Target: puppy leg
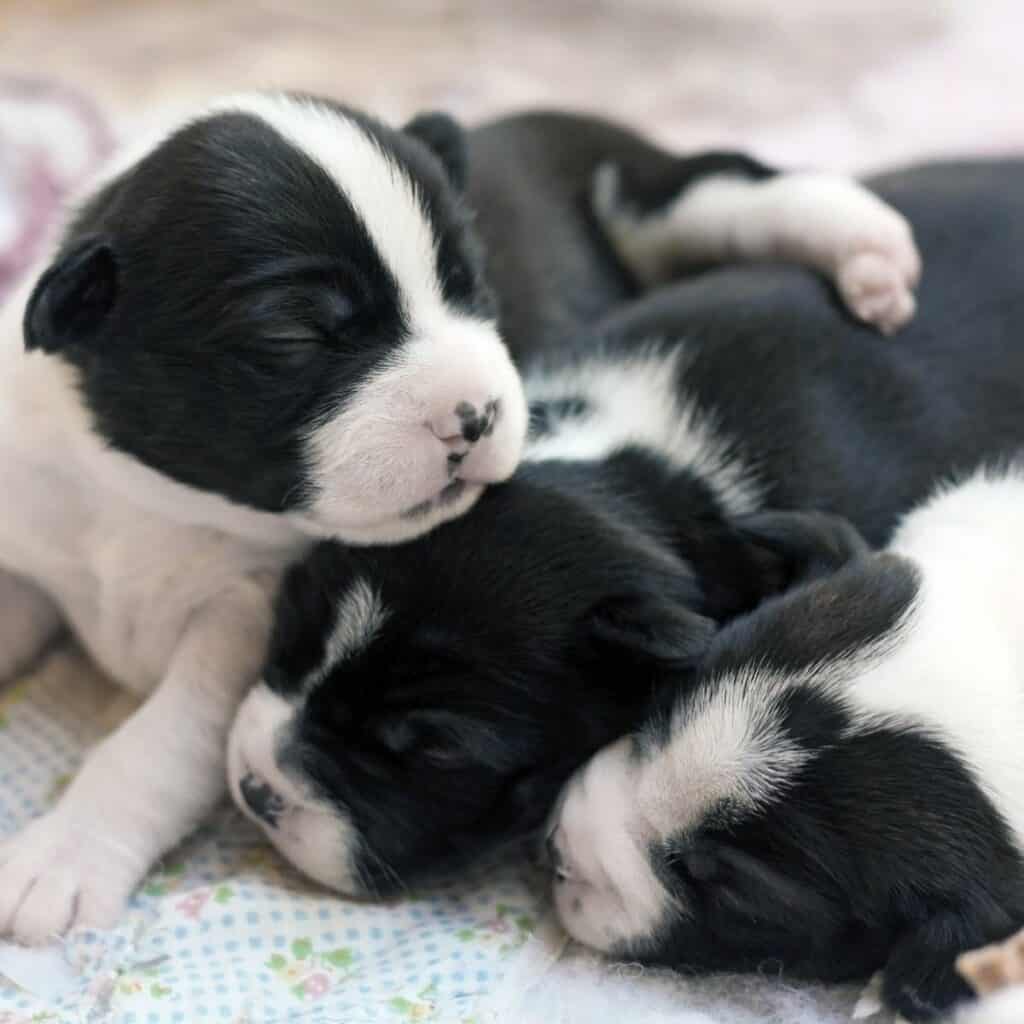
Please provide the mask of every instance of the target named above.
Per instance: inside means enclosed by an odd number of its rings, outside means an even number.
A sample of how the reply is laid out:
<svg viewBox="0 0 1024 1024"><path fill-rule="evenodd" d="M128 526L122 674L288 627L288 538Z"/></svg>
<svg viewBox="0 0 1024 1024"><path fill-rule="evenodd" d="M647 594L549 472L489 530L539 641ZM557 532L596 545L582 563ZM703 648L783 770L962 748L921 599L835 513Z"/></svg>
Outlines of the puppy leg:
<svg viewBox="0 0 1024 1024"><path fill-rule="evenodd" d="M0 570L0 683L12 679L38 657L59 631L62 621L57 607L47 595L24 578Z"/></svg>
<svg viewBox="0 0 1024 1024"><path fill-rule="evenodd" d="M851 314L889 334L911 319L916 306L913 291L920 277L921 262L908 221L899 213L852 178L824 173L777 173L740 154L709 154L676 162L677 185L632 181L616 165L604 164L595 175L593 206L598 220L621 258L643 285L652 285L669 280L683 269L709 263L792 261L815 269L832 279Z"/></svg>
<svg viewBox="0 0 1024 1024"><path fill-rule="evenodd" d="M175 845L207 814L225 790L226 739L237 705L259 673L270 619L267 591L253 582L198 610L182 637L163 682L141 708L94 750L55 808L0 846L0 934L28 944L45 942L76 926L106 927L115 923L132 891L159 856Z"/></svg>
<svg viewBox="0 0 1024 1024"><path fill-rule="evenodd" d="M885 1003L909 1021L924 1021L942 1017L955 1005L971 1000L974 993L957 969L958 958L966 951L977 948L991 940L1001 940L1014 930L1014 921L1005 907L990 906L973 914L964 914L951 910L938 914L911 931L895 944L884 971L882 991Z"/></svg>

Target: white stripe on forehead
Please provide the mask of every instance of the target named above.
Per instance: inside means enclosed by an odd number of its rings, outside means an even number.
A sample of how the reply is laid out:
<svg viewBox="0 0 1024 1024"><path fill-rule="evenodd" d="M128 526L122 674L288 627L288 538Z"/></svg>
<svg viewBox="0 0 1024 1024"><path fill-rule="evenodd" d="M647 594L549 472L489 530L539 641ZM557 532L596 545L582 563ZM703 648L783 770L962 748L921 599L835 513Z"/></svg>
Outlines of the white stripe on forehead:
<svg viewBox="0 0 1024 1024"><path fill-rule="evenodd" d="M420 306L441 303L441 290L435 263L436 239L415 185L403 168L354 120L321 102L278 94L253 93L218 99L205 114L236 111L257 117L323 169L337 183L364 224L382 261L389 268L414 316Z"/></svg>
<svg viewBox="0 0 1024 1024"><path fill-rule="evenodd" d="M388 617L379 595L365 579L359 578L354 582L338 605L334 625L325 642L324 656L320 665L306 679L303 690L307 693L321 683L334 668L346 659L363 650L370 644Z"/></svg>
<svg viewBox="0 0 1024 1024"><path fill-rule="evenodd" d="M668 743L644 759L637 790L637 806L648 828L661 840L695 825L719 802L726 799L743 808L755 809L774 797L812 755L792 740L783 726L779 697L804 681L755 669L747 677L733 676L703 690L674 714Z"/></svg>

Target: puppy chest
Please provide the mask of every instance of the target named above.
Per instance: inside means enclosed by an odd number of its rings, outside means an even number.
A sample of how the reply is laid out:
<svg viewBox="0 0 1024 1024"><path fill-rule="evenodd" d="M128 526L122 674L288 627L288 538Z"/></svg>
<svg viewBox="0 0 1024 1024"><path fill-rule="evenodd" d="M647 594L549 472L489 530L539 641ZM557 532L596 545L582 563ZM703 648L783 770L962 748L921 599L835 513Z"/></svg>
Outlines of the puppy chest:
<svg viewBox="0 0 1024 1024"><path fill-rule="evenodd" d="M104 534L94 532L86 548L92 585L90 593L75 592L66 606L68 617L95 659L125 686L140 692L149 692L164 675L180 639L192 616L211 606L238 579L267 568L256 555L231 538L215 531L174 529L143 521ZM263 643L264 637L254 637L252 642Z"/></svg>

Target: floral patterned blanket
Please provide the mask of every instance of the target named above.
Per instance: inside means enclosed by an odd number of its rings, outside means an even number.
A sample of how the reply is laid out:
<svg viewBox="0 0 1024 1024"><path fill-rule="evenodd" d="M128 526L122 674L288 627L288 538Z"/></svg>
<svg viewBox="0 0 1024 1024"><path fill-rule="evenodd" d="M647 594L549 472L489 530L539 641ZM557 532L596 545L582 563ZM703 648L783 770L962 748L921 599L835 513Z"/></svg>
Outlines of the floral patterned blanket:
<svg viewBox="0 0 1024 1024"><path fill-rule="evenodd" d="M234 809L226 807L198 834L165 861L138 892L121 926L114 933L76 932L58 949L35 955L0 945L0 1006L1 1024L197 1024L214 1021L237 1024L301 1021L305 1024L400 1024L404 1021L484 1024L479 1014L507 959L525 943L541 910L540 891L523 856L481 866L469 876L386 907L343 902L305 883L289 869ZM55 800L84 752L125 710L123 700L78 653L63 649L0 698L0 836L12 832Z"/></svg>

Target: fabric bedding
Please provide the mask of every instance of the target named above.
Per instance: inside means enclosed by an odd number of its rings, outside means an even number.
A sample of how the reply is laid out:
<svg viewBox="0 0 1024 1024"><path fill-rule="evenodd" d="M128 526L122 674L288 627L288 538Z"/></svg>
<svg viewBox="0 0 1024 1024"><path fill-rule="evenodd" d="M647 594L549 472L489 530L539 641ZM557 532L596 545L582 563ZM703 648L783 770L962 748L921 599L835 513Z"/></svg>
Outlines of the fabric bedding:
<svg viewBox="0 0 1024 1024"><path fill-rule="evenodd" d="M718 1024L836 1024L849 1019L857 990L789 986L773 978L689 980L628 967L611 969L568 945L546 915L542 878L532 870L526 850L514 850L458 879L385 906L346 902L310 885L293 873L238 812L226 805L190 841L167 857L141 888L120 926L111 933L79 931L51 950L28 952L0 944L0 1024L271 1024L294 1021L306 1024L400 1024L405 1021L444 1024L622 1024ZM130 710L131 703L71 648L55 651L38 669L0 694L0 835L8 834L51 806L89 747Z"/></svg>
<svg viewBox="0 0 1024 1024"><path fill-rule="evenodd" d="M196 1024L219 1021L231 1024L353 1024L413 1021L446 1024L756 1024L833 1024L850 1019L858 997L857 989L792 986L772 977L691 979L628 967L610 968L567 944L547 915L542 883L522 849L511 852L449 883L383 907L342 901L304 882L286 866L234 809L225 805L190 841L167 857L141 888L120 926L112 933L77 932L47 951L26 951L0 944L0 1024ZM0 77L0 301L40 252L59 205L111 148L111 132L88 98L50 83ZM26 678L0 688L0 836L7 835L52 804L89 747L125 714L129 705L75 650L59 649Z"/></svg>

